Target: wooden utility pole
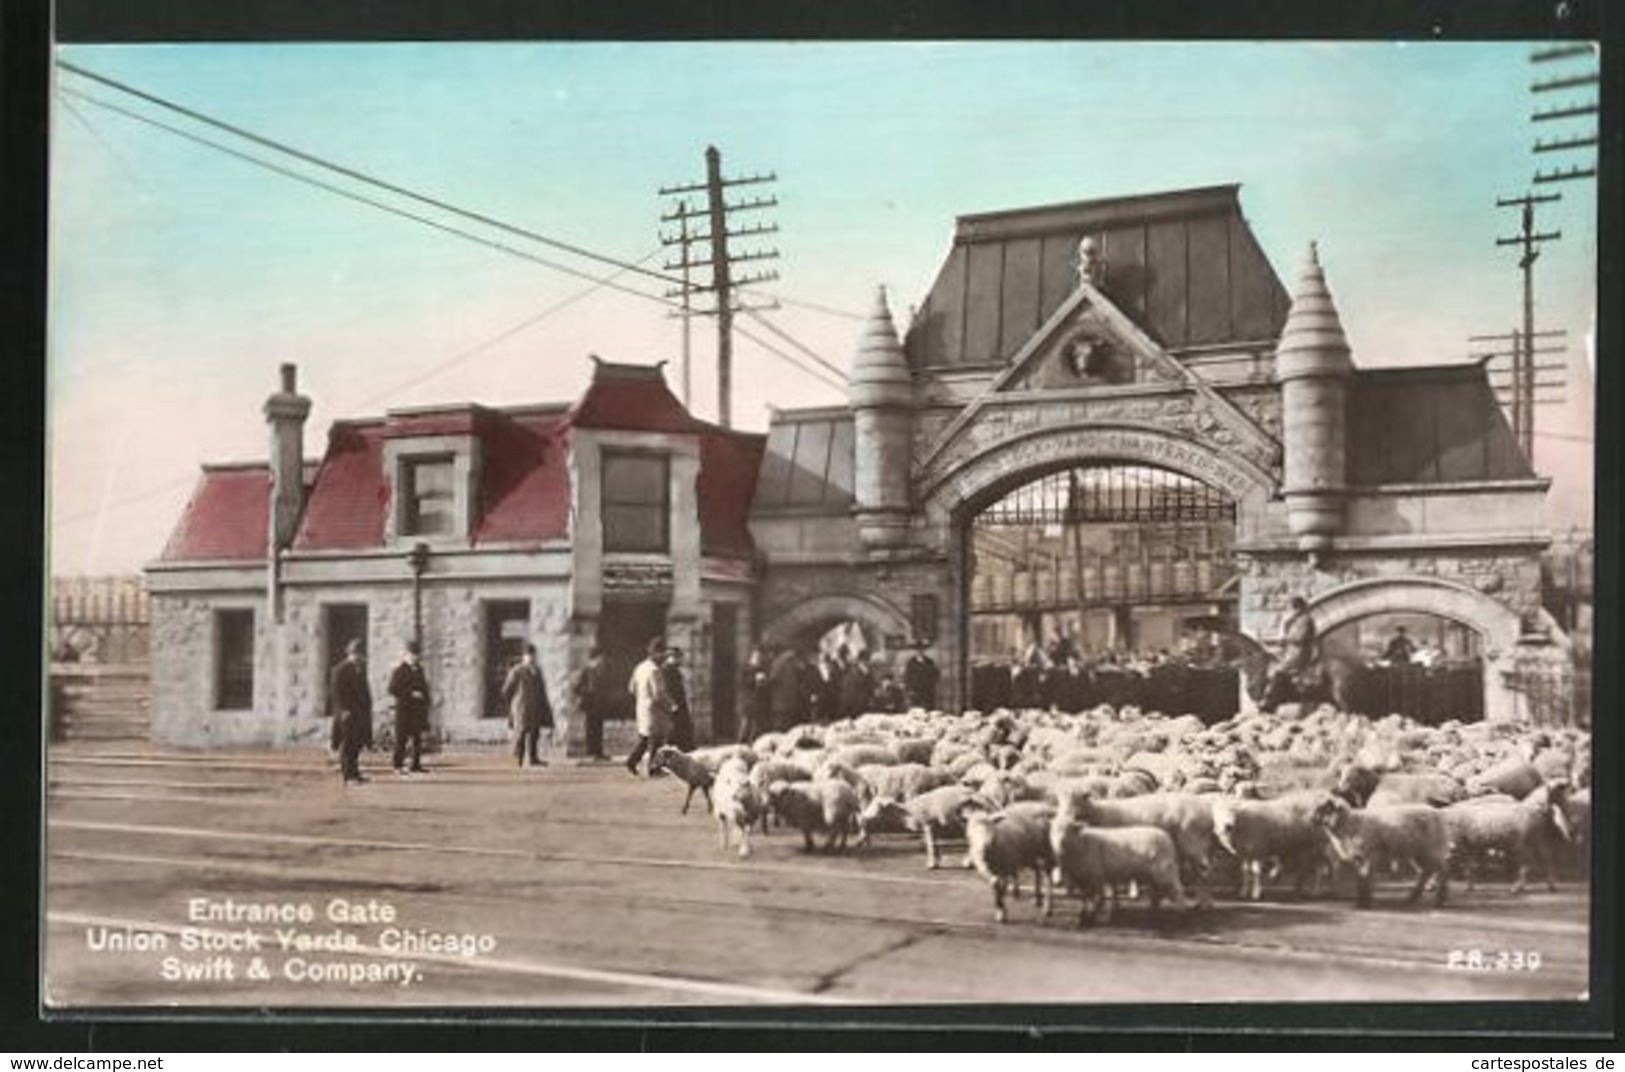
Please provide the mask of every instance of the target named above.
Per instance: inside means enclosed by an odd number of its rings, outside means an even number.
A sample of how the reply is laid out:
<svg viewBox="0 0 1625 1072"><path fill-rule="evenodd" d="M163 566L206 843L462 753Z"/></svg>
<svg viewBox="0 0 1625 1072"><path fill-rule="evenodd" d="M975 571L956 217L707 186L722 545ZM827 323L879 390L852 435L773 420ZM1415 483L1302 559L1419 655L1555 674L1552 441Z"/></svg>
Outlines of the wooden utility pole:
<svg viewBox="0 0 1625 1072"><path fill-rule="evenodd" d="M1596 178L1597 172L1595 153L1600 143L1594 119L1590 128L1572 129L1551 139L1538 139L1532 147L1535 154L1571 153L1577 150L1590 150L1591 157L1571 166L1536 172L1534 183L1541 184ZM1587 92L1595 94L1600 85L1600 71L1594 67L1589 70L1574 71L1531 83L1530 90L1535 94ZM1531 54L1531 63L1544 66L1598 60L1600 52L1591 44L1569 44L1544 48ZM1570 100L1565 104L1532 113L1530 121L1540 123L1558 122L1599 115L1597 98Z"/></svg>
<svg viewBox="0 0 1625 1072"><path fill-rule="evenodd" d="M1513 419L1515 431L1523 426L1526 411L1532 424L1534 407L1562 403L1567 385L1567 367L1565 362L1545 359L1551 355L1566 354L1567 344L1553 341L1566 339L1568 333L1561 329L1534 332L1534 350L1529 350L1523 332L1515 329L1503 334L1469 336L1469 342L1476 345L1467 356L1485 367L1487 379L1499 403ZM1525 370L1513 366L1519 355L1533 353L1532 370L1534 377L1532 396L1526 389L1530 386Z"/></svg>
<svg viewBox="0 0 1625 1072"><path fill-rule="evenodd" d="M1559 240L1562 232L1535 232L1535 205L1560 200L1559 194L1530 195L1498 199L1497 207L1521 209L1521 233L1515 236L1496 238L1497 246L1521 246L1519 262L1523 285L1523 327L1514 349L1513 371L1514 431L1524 455L1533 461L1535 366L1535 327L1534 323L1532 273L1540 252L1540 243Z"/></svg>
<svg viewBox="0 0 1625 1072"><path fill-rule="evenodd" d="M741 262L777 258L778 251L733 252L728 239L771 234L778 230L776 224L761 224L729 229L729 214L775 207L778 201L770 197L730 203L725 198L729 187L777 181L774 174L724 178L720 151L712 145L705 150L706 178L704 183L661 188L660 195L665 196L704 191L707 200L704 208L690 208L686 201L679 200L676 210L661 217L664 222L680 222L679 236L662 236L663 245L681 245L681 260L666 265L667 270L681 269L684 274L683 295L708 291L715 296L714 307L704 314L717 317L718 399L718 422L724 427L731 427L732 339L732 314L745 308L734 296L737 288L778 279L777 272L767 271L737 276L732 267ZM688 274L695 267L710 267L712 280L708 286L691 286ZM708 260L693 260L690 247L703 241L709 244ZM703 235L690 232L688 219L705 217L708 229Z"/></svg>

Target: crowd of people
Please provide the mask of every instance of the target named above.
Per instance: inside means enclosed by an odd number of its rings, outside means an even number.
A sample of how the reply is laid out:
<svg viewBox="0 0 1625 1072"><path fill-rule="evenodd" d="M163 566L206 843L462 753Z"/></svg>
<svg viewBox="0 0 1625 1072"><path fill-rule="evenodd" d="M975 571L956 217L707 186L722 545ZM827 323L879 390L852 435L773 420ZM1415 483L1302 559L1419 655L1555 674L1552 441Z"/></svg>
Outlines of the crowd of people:
<svg viewBox="0 0 1625 1072"><path fill-rule="evenodd" d="M764 646L753 649L741 675L737 709L738 738L747 741L764 732L810 722L826 723L867 713L935 707L940 670L921 644L906 660L900 680L877 661L842 647L811 657L789 647ZM665 743L687 752L697 745L682 650L655 636L624 687L615 680L600 649L594 647L569 687L574 706L583 718L587 758L605 761L604 724L619 707L617 690L629 691L638 740L624 762L633 774L649 774L653 754ZM359 766L360 753L374 744L373 705L361 639L352 639L330 677L331 744L346 784L367 781ZM556 729L555 711L534 645L528 644L504 678L500 693L512 739L512 753L517 766L546 767L541 745ZM405 644L387 683L394 710L392 769L402 776L423 773L423 738L429 727L430 689L415 640Z"/></svg>
<svg viewBox="0 0 1625 1072"><path fill-rule="evenodd" d="M901 679L863 653L855 653L843 645L810 658L791 646L753 648L743 671L739 696L738 741L750 741L760 734L806 723L824 724L869 713L898 713L915 707L934 708L941 672L922 644L917 646L904 664Z"/></svg>

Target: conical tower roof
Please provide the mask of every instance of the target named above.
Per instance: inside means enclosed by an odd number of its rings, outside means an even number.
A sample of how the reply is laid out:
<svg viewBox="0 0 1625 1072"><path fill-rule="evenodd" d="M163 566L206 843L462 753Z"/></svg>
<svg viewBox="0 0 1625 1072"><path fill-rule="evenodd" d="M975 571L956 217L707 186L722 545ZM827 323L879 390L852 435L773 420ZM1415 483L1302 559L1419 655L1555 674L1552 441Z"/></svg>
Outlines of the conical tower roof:
<svg viewBox="0 0 1625 1072"><path fill-rule="evenodd" d="M1323 375L1350 372L1353 368L1349 345L1320 263L1316 244L1311 242L1294 290L1290 310L1283 328L1277 351L1277 378L1286 378L1305 375Z"/></svg>
<svg viewBox="0 0 1625 1072"><path fill-rule="evenodd" d="M849 373L849 391L853 405L906 403L911 398L911 379L905 355L888 306L885 287L876 287L874 303L863 327Z"/></svg>

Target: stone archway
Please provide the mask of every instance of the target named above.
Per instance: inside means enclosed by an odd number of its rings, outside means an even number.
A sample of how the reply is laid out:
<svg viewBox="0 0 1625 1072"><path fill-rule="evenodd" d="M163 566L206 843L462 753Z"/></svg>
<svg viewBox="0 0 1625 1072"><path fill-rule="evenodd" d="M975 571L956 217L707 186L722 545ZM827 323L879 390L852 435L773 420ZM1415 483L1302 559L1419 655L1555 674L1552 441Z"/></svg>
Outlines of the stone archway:
<svg viewBox="0 0 1625 1072"><path fill-rule="evenodd" d="M948 631L942 653L950 670L945 683L954 703L964 704L969 698L970 664L969 578L971 573L969 527L974 516L1012 488L1060 469L1095 464L1118 464L1165 470L1197 480L1225 494L1235 503L1237 539L1242 541L1261 521L1277 488L1277 475L1234 451L1227 451L1148 422L1119 420L1044 422L1044 404L1035 402L1029 429L984 444L978 443L978 425L966 427L961 446L950 452L937 472L923 480L921 503L929 537L942 549L948 568L943 588L952 628Z"/></svg>
<svg viewBox="0 0 1625 1072"><path fill-rule="evenodd" d="M877 647L883 647L887 635L910 634L909 618L902 610L883 598L870 594L847 592L821 594L800 601L772 619L763 632L763 642L776 645L804 645L809 634L843 621L855 621L873 633Z"/></svg>
<svg viewBox="0 0 1625 1072"><path fill-rule="evenodd" d="M1419 613L1450 620L1473 629L1481 637L1484 669L1484 716L1488 721L1516 717L1520 705L1518 693L1512 686L1518 672L1519 641L1523 631L1519 615L1508 606L1473 588L1434 577L1412 576L1355 580L1310 598L1310 611L1322 636L1351 622L1385 613Z"/></svg>
<svg viewBox="0 0 1625 1072"><path fill-rule="evenodd" d="M1484 653L1487 660L1497 658L1513 649L1521 633L1520 617L1510 608L1487 595L1460 584L1436 578L1419 577L1375 578L1352 581L1310 599L1310 608L1319 630L1324 633L1356 620L1390 612L1414 612L1449 619L1474 629L1484 641Z"/></svg>
<svg viewBox="0 0 1625 1072"><path fill-rule="evenodd" d="M923 497L927 514L943 521L980 508L1012 486L1061 466L1093 462L1116 462L1170 470L1209 484L1236 500L1241 516L1260 509L1277 488L1274 474L1258 467L1233 452L1226 452L1150 424L1134 422L1063 423L1011 436L981 450L928 481Z"/></svg>

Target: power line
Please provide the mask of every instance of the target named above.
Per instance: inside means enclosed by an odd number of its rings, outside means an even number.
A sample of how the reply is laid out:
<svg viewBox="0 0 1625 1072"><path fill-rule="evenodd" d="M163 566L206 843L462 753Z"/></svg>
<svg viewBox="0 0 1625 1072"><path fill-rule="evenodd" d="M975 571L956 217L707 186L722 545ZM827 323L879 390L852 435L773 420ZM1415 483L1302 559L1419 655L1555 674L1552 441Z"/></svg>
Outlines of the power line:
<svg viewBox="0 0 1625 1072"><path fill-rule="evenodd" d="M361 410L409 387L422 383L457 365L506 341L565 308L597 292L604 284L597 283L566 297L491 337L452 356L409 378L354 404L354 409ZM660 253L657 249L639 259L639 263L646 262Z"/></svg>
<svg viewBox="0 0 1625 1072"><path fill-rule="evenodd" d="M774 334L794 347L818 365L838 378L844 383L846 376L843 370L826 360L773 323L755 309L746 309L747 315Z"/></svg>
<svg viewBox="0 0 1625 1072"><path fill-rule="evenodd" d="M758 291L762 296L778 303L824 313L831 316L860 322L866 319L864 315L815 303L788 297L782 294L764 291Z"/></svg>
<svg viewBox="0 0 1625 1072"><path fill-rule="evenodd" d="M844 393L846 389L845 382L838 382L822 371L803 362L743 328L736 325L733 331L754 343L759 347L793 365L808 375L833 388Z"/></svg>
<svg viewBox="0 0 1625 1072"><path fill-rule="evenodd" d="M667 284L676 282L673 278L640 265L627 262L497 219L483 213L461 208L438 198L423 194L264 136L58 58L57 66L83 77L208 125L330 171L430 206L569 253L653 278Z"/></svg>
<svg viewBox="0 0 1625 1072"><path fill-rule="evenodd" d="M194 133L66 86L58 85L59 92L271 172L346 199L519 258L594 283L594 289L601 286L671 308L680 308L679 303L613 281L616 276L632 271L667 279L657 273L650 273L638 263L628 263L599 255L597 259L621 266L621 270L608 276L599 277L520 249L426 217L318 179ZM775 348L763 345L767 351L806 371L801 364ZM849 315L806 303L798 303L837 315ZM81 73L64 61L60 61L69 69ZM130 90L139 96L149 96L137 90ZM523 231L503 225L505 229Z"/></svg>
<svg viewBox="0 0 1625 1072"><path fill-rule="evenodd" d="M673 304L662 297L608 281L615 276L598 277L520 249L429 218L346 189L230 147L172 125L67 87L58 87L59 91L89 103L280 175L338 196L421 224L560 272L663 305Z"/></svg>

